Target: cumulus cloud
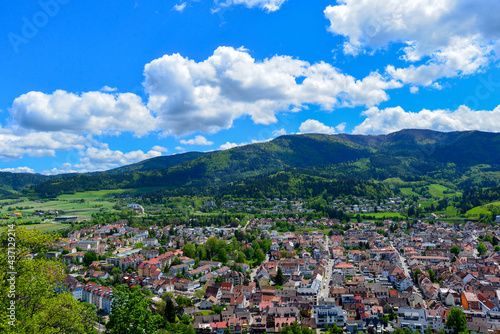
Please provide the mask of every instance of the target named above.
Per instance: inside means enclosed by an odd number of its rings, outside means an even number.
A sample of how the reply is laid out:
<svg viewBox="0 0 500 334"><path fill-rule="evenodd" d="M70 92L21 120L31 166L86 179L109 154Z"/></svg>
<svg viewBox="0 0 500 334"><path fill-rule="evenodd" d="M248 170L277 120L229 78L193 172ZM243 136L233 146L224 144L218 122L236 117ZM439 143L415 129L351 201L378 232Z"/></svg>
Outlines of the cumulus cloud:
<svg viewBox="0 0 500 334"><path fill-rule="evenodd" d="M285 129L283 127L282 129L276 130L275 129L272 133L272 135L275 137L281 136L286 134L287 133Z"/></svg>
<svg viewBox="0 0 500 334"><path fill-rule="evenodd" d="M442 110L430 110L424 109L418 112L408 112L399 106L394 108L379 109L376 107L372 107L363 113L367 118L359 125L354 128L353 133L362 134L372 134L389 133L408 128L429 129L440 131L455 131L478 130L496 132L500 132L500 125L498 121L500 118L500 106L491 111L485 110L481 110L475 111L465 106L460 106L456 111Z"/></svg>
<svg viewBox="0 0 500 334"><path fill-rule="evenodd" d="M134 163L159 156L161 156L161 152L153 149L145 153L141 150L138 150L124 153L119 150L111 150L107 145L103 144L102 147L89 147L84 151L79 151L80 159L80 163L73 166L76 170L86 170L90 171L101 170L106 170L115 167Z"/></svg>
<svg viewBox="0 0 500 334"><path fill-rule="evenodd" d="M194 138L195 139L185 140L181 140L180 143L186 145L202 145L206 146L215 144L211 141L209 141L203 136L199 135Z"/></svg>
<svg viewBox="0 0 500 334"><path fill-rule="evenodd" d="M235 147L242 146L239 144L229 142L225 142L227 143L220 145L219 149L224 150L230 149Z"/></svg>
<svg viewBox="0 0 500 334"><path fill-rule="evenodd" d="M33 157L55 156L56 151L66 151L72 149L81 150L90 145L94 142L90 136L83 136L72 134L68 134L57 132L30 132L23 130L4 129L0 128L0 159L7 160L13 160L22 158L26 154Z"/></svg>
<svg viewBox="0 0 500 334"><path fill-rule="evenodd" d="M152 150L160 152L168 152L168 149L164 147L156 145L154 146L153 146Z"/></svg>
<svg viewBox="0 0 500 334"><path fill-rule="evenodd" d="M98 134L119 131L130 131L136 135L141 136L155 129L155 118L144 105L140 97L132 93L116 94L111 94L99 92L90 92L79 94L70 93L62 90L58 90L51 94L33 91L22 95L14 100L10 113L14 120L22 127L38 131L62 131L66 132Z"/></svg>
<svg viewBox="0 0 500 334"><path fill-rule="evenodd" d="M340 0L337 5L327 7L324 12L330 23L329 29L332 33L345 36L344 52L352 54L386 48L391 45L399 45L403 54L402 59L408 62L422 62L424 63L397 69L391 66L386 69L395 78L405 83L426 86L431 86L437 79L477 73L499 56L498 51L500 43L500 25L496 13L500 12L500 2L493 0L478 1L474 0L417 0L413 1L399 0Z"/></svg>
<svg viewBox="0 0 500 334"><path fill-rule="evenodd" d="M218 1L216 0L216 4L221 7L225 7L235 5L243 5L249 8L254 8L254 7L262 9L268 12L273 12L279 10L282 5L287 1L285 0L232 0Z"/></svg>
<svg viewBox="0 0 500 334"><path fill-rule="evenodd" d="M228 47L219 47L206 61L198 62L185 58L178 54L166 55L146 65L144 73L146 78L144 85L149 96L148 107L157 114L159 127L167 134L176 135L183 135L198 131L209 133L232 127L234 119L247 115L257 124L268 124L276 122L275 112L300 110L307 104L317 104L324 110L332 110L337 107L372 106L388 100L387 89L396 88L402 85L393 80L387 80L378 73L373 73L361 80L345 75L330 65L322 62L313 64L286 56L275 56L260 62L253 59L247 51Z"/></svg>
<svg viewBox="0 0 500 334"><path fill-rule="evenodd" d="M178 146L174 148L176 149L174 150L181 151L185 151L185 148L180 146Z"/></svg>
<svg viewBox="0 0 500 334"><path fill-rule="evenodd" d="M331 127L324 124L316 120L312 119L308 119L300 125L299 130L302 133L316 133L329 134L333 134L336 132L334 127Z"/></svg>
<svg viewBox="0 0 500 334"><path fill-rule="evenodd" d="M35 172L32 168L28 167L24 167L6 168L0 169L0 172L4 172L19 173L35 173Z"/></svg>
<svg viewBox="0 0 500 334"><path fill-rule="evenodd" d="M100 89L100 91L110 93L110 92L114 92L117 91L117 88L113 87L110 87L106 85L104 86Z"/></svg>
<svg viewBox="0 0 500 334"><path fill-rule="evenodd" d="M177 4L173 6L173 9L179 12L183 12L187 5L187 3L186 2L182 2L184 3Z"/></svg>
<svg viewBox="0 0 500 334"><path fill-rule="evenodd" d="M344 121L343 123L341 123L335 127L336 130L340 132L343 132L345 130L346 124Z"/></svg>

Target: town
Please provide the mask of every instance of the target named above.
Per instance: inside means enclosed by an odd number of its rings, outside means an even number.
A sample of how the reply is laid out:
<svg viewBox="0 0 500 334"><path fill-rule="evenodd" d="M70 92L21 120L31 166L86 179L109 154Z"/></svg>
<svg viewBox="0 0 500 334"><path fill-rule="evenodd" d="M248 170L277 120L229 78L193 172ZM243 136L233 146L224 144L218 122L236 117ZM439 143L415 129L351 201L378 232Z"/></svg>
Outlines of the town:
<svg viewBox="0 0 500 334"><path fill-rule="evenodd" d="M151 302L149 309L155 313L163 302L177 305L175 317L192 326L196 333L279 333L293 325L317 331L386 333L400 329L412 332L439 333L450 332L447 323L452 310L460 310L467 319L466 327L472 333L496 333L500 331L500 262L499 227L468 220L449 222L435 216L431 219L411 220L359 220L342 223L337 219L322 218L308 222L305 218L255 218L244 221L236 219L227 226L190 227L185 225L151 226L146 229L130 227L127 220L95 225L73 230L55 244L44 256L65 262L67 276L64 290L70 292L76 299L95 305L104 324L113 310L114 288L119 285L140 289ZM145 211L140 204L128 204L140 215ZM390 199L385 205L401 206L399 199ZM224 202L225 206L238 206L238 202ZM378 204L360 201L368 206Z"/></svg>

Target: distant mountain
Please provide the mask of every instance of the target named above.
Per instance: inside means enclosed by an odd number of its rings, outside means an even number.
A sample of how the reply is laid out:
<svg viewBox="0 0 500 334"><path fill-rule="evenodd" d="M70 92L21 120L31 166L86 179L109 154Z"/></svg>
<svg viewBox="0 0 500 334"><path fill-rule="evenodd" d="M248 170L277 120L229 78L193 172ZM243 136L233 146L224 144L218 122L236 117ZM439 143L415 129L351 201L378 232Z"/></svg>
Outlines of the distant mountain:
<svg viewBox="0 0 500 334"><path fill-rule="evenodd" d="M395 177L410 181L419 180L445 180L457 184L470 181L470 178L478 178L471 170L472 166L487 165L481 174L481 182L493 182L489 173L493 173L493 180L498 176L500 161L500 134L475 131L445 133L428 130L404 130L391 134L374 136L352 135L327 135L317 134L295 135L285 135L268 142L236 147L232 149L207 153L197 153L151 159L144 162L98 174L81 174L56 180L51 180L32 186L31 194L46 197L52 197L67 192L101 189L130 188L160 186L174 193L195 193L212 194L217 193L233 182L243 182L255 177L268 175L285 170L301 169L324 178L339 179L354 178L368 180L382 180Z"/></svg>
<svg viewBox="0 0 500 334"><path fill-rule="evenodd" d="M27 186L38 184L48 180L52 177L39 174L27 173L20 173L0 172L0 195L10 195L15 193L19 191Z"/></svg>
<svg viewBox="0 0 500 334"><path fill-rule="evenodd" d="M154 170L162 169L172 167L178 165L183 162L193 160L207 154L203 152L187 152L173 155L165 156L161 156L149 159L133 164L120 167L103 172L98 173L115 174L121 174L137 172L144 172Z"/></svg>

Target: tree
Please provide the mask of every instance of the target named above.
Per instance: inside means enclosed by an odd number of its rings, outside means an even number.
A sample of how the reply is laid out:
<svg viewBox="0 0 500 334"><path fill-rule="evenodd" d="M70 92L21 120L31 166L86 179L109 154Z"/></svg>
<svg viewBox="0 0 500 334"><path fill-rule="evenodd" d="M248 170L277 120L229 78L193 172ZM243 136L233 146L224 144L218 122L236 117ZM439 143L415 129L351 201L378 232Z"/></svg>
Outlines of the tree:
<svg viewBox="0 0 500 334"><path fill-rule="evenodd" d="M414 281L417 282L418 280L418 275L421 274L421 271L422 270L418 269L414 272L413 276L414 274Z"/></svg>
<svg viewBox="0 0 500 334"><path fill-rule="evenodd" d="M216 253L219 247L219 242L217 238L215 237L210 237L206 242L206 246L210 259Z"/></svg>
<svg viewBox="0 0 500 334"><path fill-rule="evenodd" d="M204 290L206 289L199 289L194 292L194 297L200 299L204 297L206 291Z"/></svg>
<svg viewBox="0 0 500 334"><path fill-rule="evenodd" d="M167 322L174 323L175 321L176 312L175 307L171 298L167 298L165 312L165 317L167 321Z"/></svg>
<svg viewBox="0 0 500 334"><path fill-rule="evenodd" d="M285 280L285 278L282 271L281 267L278 267L277 275L275 277L275 281L276 285L281 286L284 284Z"/></svg>
<svg viewBox="0 0 500 334"><path fill-rule="evenodd" d="M446 323L446 327L450 329L451 329L453 334L458 334L463 332L467 333L468 331L466 328L467 320L465 315L461 309L452 307L448 316L448 319Z"/></svg>
<svg viewBox="0 0 500 334"><path fill-rule="evenodd" d="M479 254L479 255L483 255L486 254L487 250L486 246L485 246L481 241L477 247L477 250Z"/></svg>
<svg viewBox="0 0 500 334"><path fill-rule="evenodd" d="M458 255L461 251L461 250L457 245L453 245L450 249L450 252L454 254L455 256L459 256Z"/></svg>
<svg viewBox="0 0 500 334"><path fill-rule="evenodd" d="M218 260L224 264L224 265L227 264L227 263L229 259L227 252L227 250L223 247L220 248L218 255Z"/></svg>
<svg viewBox="0 0 500 334"><path fill-rule="evenodd" d="M130 289L125 284L114 288L113 295L112 312L109 317L109 321L106 325L106 333L111 334L119 334L124 333L137 334L150 333L155 331L163 321L160 315L154 315L146 308L153 302L149 299L146 299L142 292L136 287Z"/></svg>
<svg viewBox="0 0 500 334"><path fill-rule="evenodd" d="M236 259L237 264L238 263L245 263L246 259L245 254L243 252L239 251L238 251Z"/></svg>
<svg viewBox="0 0 500 334"><path fill-rule="evenodd" d="M191 244L187 243L183 245L183 254L188 257L190 258L194 258L196 255L196 249L195 244Z"/></svg>
<svg viewBox="0 0 500 334"><path fill-rule="evenodd" d="M9 234L6 227L0 235L0 268L5 269L0 272L0 317L0 333L14 334L37 333L43 334L52 333L74 333L78 334L95 333L93 327L97 318L95 312L90 305L77 301L70 293L59 291L65 280L64 265L58 261L49 261L44 258L30 260L26 255L36 253L41 253L48 250L47 245L56 241L55 236L35 231L28 231L23 228L15 227L15 237ZM15 317L14 326L9 324L9 307L11 303L15 303ZM15 254L9 253L9 243L13 240L8 237L15 238ZM11 293L11 277L15 277L15 293ZM18 274L13 276L7 272L14 271Z"/></svg>
<svg viewBox="0 0 500 334"><path fill-rule="evenodd" d="M429 279L433 282L437 281L436 280L436 276L433 270L431 269L430 268L427 272L429 275Z"/></svg>
<svg viewBox="0 0 500 334"><path fill-rule="evenodd" d="M257 248L257 250L255 252L255 257L257 261L257 265L258 263L259 265L267 258L262 250L263 249Z"/></svg>
<svg viewBox="0 0 500 334"><path fill-rule="evenodd" d="M434 332L431 326L428 326L425 331L425 334L434 334Z"/></svg>
<svg viewBox="0 0 500 334"><path fill-rule="evenodd" d="M98 260L97 254L94 252L87 252L84 254L83 263L87 266L88 266L93 262Z"/></svg>

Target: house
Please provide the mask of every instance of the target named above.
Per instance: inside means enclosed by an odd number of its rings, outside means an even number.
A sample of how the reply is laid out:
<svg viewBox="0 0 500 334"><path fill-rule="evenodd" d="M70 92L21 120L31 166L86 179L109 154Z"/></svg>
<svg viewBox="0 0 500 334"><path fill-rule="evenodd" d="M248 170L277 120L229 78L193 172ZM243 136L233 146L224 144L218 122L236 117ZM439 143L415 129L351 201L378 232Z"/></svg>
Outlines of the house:
<svg viewBox="0 0 500 334"><path fill-rule="evenodd" d="M236 271L232 271L225 273L222 277L223 282L228 282L233 284L234 285L242 285L245 279L245 275L243 273Z"/></svg>
<svg viewBox="0 0 500 334"><path fill-rule="evenodd" d="M345 262L341 262L337 264L334 267L335 270L340 270L343 274L344 277L351 277L356 275L356 271L353 264L351 263Z"/></svg>
<svg viewBox="0 0 500 334"><path fill-rule="evenodd" d="M471 292L462 292L461 297L462 306L463 306L465 310L474 310L478 311L481 310L479 303L479 299L478 299L476 294Z"/></svg>
<svg viewBox="0 0 500 334"><path fill-rule="evenodd" d="M316 320L316 324L319 328L323 328L325 324L326 325L336 324L337 326L342 327L346 326L347 320L347 312L342 308L338 306L334 305L313 305L313 316Z"/></svg>
<svg viewBox="0 0 500 334"><path fill-rule="evenodd" d="M404 274L396 277L395 282L394 282L396 287L398 291L404 291L413 286L413 284L409 278L405 275Z"/></svg>
<svg viewBox="0 0 500 334"><path fill-rule="evenodd" d="M201 285L200 284L198 281L192 281L182 278L174 282L175 289L181 291L186 291L193 290Z"/></svg>
<svg viewBox="0 0 500 334"><path fill-rule="evenodd" d="M205 300L201 302L199 307L201 311L202 310L206 310L213 309L211 308L217 304L217 300L215 297L211 296Z"/></svg>

